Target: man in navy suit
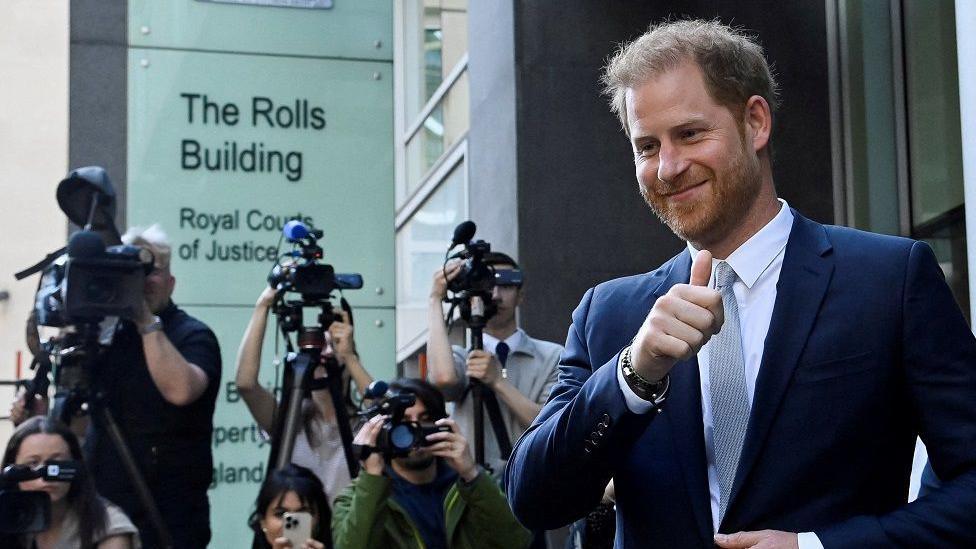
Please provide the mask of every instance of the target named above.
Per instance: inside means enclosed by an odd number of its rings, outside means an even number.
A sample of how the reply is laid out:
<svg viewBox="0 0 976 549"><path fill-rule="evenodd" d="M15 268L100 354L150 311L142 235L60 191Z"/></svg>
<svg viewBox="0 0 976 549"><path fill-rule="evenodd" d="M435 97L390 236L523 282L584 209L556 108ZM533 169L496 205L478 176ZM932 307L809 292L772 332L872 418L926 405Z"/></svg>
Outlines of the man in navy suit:
<svg viewBox="0 0 976 549"><path fill-rule="evenodd" d="M776 87L761 48L750 38L717 22L681 21L659 24L618 52L608 65L603 80L632 145L640 191L649 206L689 247L653 272L606 282L587 291L573 316L557 384L536 421L518 442L507 471L509 500L518 518L529 528L553 528L576 520L598 503L609 478L614 478L618 518L616 547L698 548L973 547L976 542L976 342L950 292L931 249L925 243L812 223L777 197L771 171L770 142ZM945 483L938 491L906 504L915 437L925 440L934 470Z"/></svg>

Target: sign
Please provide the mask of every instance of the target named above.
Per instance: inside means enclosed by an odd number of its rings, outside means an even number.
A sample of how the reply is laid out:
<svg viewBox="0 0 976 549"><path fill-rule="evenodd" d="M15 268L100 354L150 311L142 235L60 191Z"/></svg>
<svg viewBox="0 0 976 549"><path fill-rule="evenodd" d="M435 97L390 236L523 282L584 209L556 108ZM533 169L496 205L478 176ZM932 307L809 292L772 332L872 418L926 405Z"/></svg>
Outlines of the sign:
<svg viewBox="0 0 976 549"><path fill-rule="evenodd" d="M350 60L129 48L127 218L130 225L161 224L173 243L172 269L177 280L174 301L215 330L222 349L223 369L212 443L215 466L210 496L214 547L244 547L252 539L246 523L266 467L269 447L235 389L236 351L255 302L277 258L288 246L281 242L281 227L296 218L323 230L324 259L338 271L362 273L365 288L344 292L354 309L357 345L366 368L378 379L393 377L395 365L392 63L384 61ZM273 367L274 337L270 328L265 342L260 381L273 388L282 371Z"/></svg>

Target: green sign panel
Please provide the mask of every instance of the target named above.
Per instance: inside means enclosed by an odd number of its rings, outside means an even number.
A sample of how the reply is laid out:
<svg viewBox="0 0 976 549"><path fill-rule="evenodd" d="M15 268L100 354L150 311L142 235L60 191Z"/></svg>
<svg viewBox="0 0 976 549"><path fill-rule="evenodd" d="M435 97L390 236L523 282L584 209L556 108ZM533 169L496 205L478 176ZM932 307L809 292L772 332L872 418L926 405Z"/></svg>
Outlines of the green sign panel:
<svg viewBox="0 0 976 549"><path fill-rule="evenodd" d="M269 447L234 389L236 351L254 303L278 255L291 247L279 241L283 224L297 218L324 230L325 261L341 272L361 272L365 288L344 293L354 307L357 345L366 368L377 378L390 378L394 372L394 250L392 64L384 61L344 60L129 48L127 218L130 225L161 224L173 241L173 272L177 279L174 300L213 328L222 346L224 371L216 414L213 442L215 470L211 499L214 547L242 547L250 544L246 521L264 473ZM273 366L274 338L269 329L260 379L269 388L282 373Z"/></svg>
<svg viewBox="0 0 976 549"><path fill-rule="evenodd" d="M190 0L129 0L129 44L134 47L151 47L341 58L392 61L391 35L392 31L392 2L388 0L345 0L337 2L329 9L303 9L264 5L254 2L246 5Z"/></svg>

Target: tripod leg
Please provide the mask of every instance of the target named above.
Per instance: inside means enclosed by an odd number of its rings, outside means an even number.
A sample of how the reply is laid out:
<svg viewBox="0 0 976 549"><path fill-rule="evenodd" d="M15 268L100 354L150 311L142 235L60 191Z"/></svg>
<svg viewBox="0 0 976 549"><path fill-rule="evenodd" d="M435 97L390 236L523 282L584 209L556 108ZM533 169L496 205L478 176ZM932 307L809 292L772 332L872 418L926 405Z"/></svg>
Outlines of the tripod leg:
<svg viewBox="0 0 976 549"><path fill-rule="evenodd" d="M301 421L301 408L304 395L304 387L309 386L306 377L311 375L313 369L309 355L301 352L294 360L291 367L293 372L292 382L286 403L287 407L285 412L284 421L281 427L280 436L275 437L273 452L276 456L275 467L279 470L287 466L291 461L295 441Z"/></svg>
<svg viewBox="0 0 976 549"><path fill-rule="evenodd" d="M145 480L142 476L116 422L108 409L101 405L96 405L94 410L95 420L100 422L108 434L120 458L128 476L136 490L137 494L149 516L151 522L158 535L162 547L170 549L174 547L172 538L153 499Z"/></svg>
<svg viewBox="0 0 976 549"><path fill-rule="evenodd" d="M484 397L483 393L484 387L478 380L470 379L473 410L475 449L475 459L478 464L487 469L489 468L485 458L484 415L484 409L483 405Z"/></svg>

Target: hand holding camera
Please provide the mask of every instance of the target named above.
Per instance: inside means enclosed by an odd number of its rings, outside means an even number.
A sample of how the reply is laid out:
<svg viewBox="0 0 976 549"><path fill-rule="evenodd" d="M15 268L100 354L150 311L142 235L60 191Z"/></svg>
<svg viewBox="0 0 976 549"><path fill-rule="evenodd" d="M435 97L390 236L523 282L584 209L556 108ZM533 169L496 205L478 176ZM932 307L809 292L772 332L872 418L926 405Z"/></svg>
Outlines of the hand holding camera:
<svg viewBox="0 0 976 549"><path fill-rule="evenodd" d="M369 419L363 426L357 434L353 442L355 447L375 448L384 423L390 417L385 415L376 415ZM366 458L360 460L362 468L366 473L376 476L382 475L385 465L385 460L381 452L371 451Z"/></svg>
<svg viewBox="0 0 976 549"><path fill-rule="evenodd" d="M468 442L460 433L458 426L455 421L448 418L443 418L434 423L438 426L447 426L451 430L447 432L436 432L426 436L426 440L433 444L428 448L432 455L443 458L448 465L457 472L465 482L470 482L478 476L479 471L471 455Z"/></svg>
<svg viewBox="0 0 976 549"><path fill-rule="evenodd" d="M334 352L341 363L347 363L349 358L357 355L354 338L354 329L348 313L343 310L339 310L339 319L335 320L328 328Z"/></svg>
<svg viewBox="0 0 976 549"><path fill-rule="evenodd" d="M501 366L496 356L484 350L472 350L469 354L467 360L467 369L466 373L468 377L475 379L492 388L502 379L501 372Z"/></svg>

